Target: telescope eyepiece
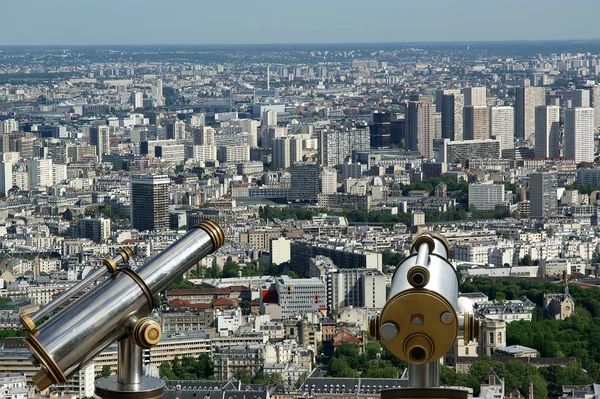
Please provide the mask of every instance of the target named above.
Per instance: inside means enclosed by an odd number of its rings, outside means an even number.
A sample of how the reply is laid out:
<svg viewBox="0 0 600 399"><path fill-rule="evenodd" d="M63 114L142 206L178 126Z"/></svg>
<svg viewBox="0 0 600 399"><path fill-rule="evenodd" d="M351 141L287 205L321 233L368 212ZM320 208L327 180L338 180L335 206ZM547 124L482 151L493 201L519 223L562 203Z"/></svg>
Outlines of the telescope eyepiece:
<svg viewBox="0 0 600 399"><path fill-rule="evenodd" d="M429 282L430 278L430 274L428 269L420 265L416 265L411 268L408 272L407 277L409 284L415 288L422 288L426 286Z"/></svg>

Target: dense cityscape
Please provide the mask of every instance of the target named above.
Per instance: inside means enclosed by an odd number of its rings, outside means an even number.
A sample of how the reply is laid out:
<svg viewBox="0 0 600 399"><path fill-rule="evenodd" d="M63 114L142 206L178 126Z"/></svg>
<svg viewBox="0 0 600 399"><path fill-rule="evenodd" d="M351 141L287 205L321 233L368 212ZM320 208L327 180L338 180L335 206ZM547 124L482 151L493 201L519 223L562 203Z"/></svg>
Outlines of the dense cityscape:
<svg viewBox="0 0 600 399"><path fill-rule="evenodd" d="M31 363L20 321L86 278L96 285L98 269L121 261L135 271L207 218L221 225L226 241L154 297L152 316L163 335L157 344L143 350L144 374L165 380L167 399L378 398L382 389L408 386L407 363L397 358L371 334L368 322L384 308L395 270L412 252L413 239L422 232L440 233L448 241L451 261L461 282L459 300L468 303L478 321L479 339L468 342L460 336L441 361L441 384L466 390L469 396L489 399L562 397L587 399L600 396L600 281L597 277L600 260L600 42L434 43L309 45L147 46L58 46L0 47L0 399L52 397L93 398L95 378L117 374L117 344L110 345L65 383L40 391L31 380L39 367Z"/></svg>

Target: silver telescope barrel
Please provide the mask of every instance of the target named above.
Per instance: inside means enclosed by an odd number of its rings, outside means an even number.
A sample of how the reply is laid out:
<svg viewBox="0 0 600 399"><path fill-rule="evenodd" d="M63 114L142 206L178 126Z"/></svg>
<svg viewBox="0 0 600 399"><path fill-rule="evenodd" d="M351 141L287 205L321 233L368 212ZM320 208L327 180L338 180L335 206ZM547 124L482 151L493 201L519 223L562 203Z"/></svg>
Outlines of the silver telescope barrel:
<svg viewBox="0 0 600 399"><path fill-rule="evenodd" d="M25 341L29 348L35 364L40 366L41 370L33 376L33 381L42 391L52 384L63 383L89 361L115 341L129 337L137 345L145 349L154 345L160 340L160 327L157 322L147 317L154 308L154 296L204 257L218 249L224 243L224 234L219 225L210 220L203 220L179 239L149 261L135 272L129 269L121 268L113 275L102 282L92 290L40 326L28 335Z"/></svg>
<svg viewBox="0 0 600 399"><path fill-rule="evenodd" d="M109 273L115 273L117 269L118 264L127 262L133 255L133 250L127 247L120 250L118 254L113 258L107 258L103 260L103 266L96 269L91 272L82 280L61 294L56 298L37 311L31 314L24 314L20 316L20 320L24 328L28 331L33 331L38 321L51 314L70 300L74 296L88 287L94 282Z"/></svg>

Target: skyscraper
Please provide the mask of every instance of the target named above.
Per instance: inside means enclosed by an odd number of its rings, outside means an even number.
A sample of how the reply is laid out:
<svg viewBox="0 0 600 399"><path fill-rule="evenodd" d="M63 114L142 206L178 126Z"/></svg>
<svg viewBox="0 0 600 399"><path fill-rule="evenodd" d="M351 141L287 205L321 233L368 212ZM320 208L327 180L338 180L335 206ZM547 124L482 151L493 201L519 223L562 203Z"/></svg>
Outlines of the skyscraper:
<svg viewBox="0 0 600 399"><path fill-rule="evenodd" d="M287 136L285 137L275 138L272 142L272 166L281 169L286 169L291 167L294 163L302 161L302 138L299 136Z"/></svg>
<svg viewBox="0 0 600 399"><path fill-rule="evenodd" d="M453 141L459 141L463 139L463 119L464 97L459 91L458 93L447 94L443 94L440 101L441 103L442 125L442 133L441 131L442 138L448 138Z"/></svg>
<svg viewBox="0 0 600 399"><path fill-rule="evenodd" d="M572 93L572 107L574 108L579 107L586 108L590 107L590 91L588 90L574 90Z"/></svg>
<svg viewBox="0 0 600 399"><path fill-rule="evenodd" d="M370 126L370 147L388 147L391 143L391 123L390 118L391 116L389 112L373 111L372 116L372 123Z"/></svg>
<svg viewBox="0 0 600 399"><path fill-rule="evenodd" d="M192 130L193 142L195 146L204 145L215 145L215 132L213 128L204 126L195 126Z"/></svg>
<svg viewBox="0 0 600 399"><path fill-rule="evenodd" d="M30 159L27 164L28 172L29 186L33 188L44 188L52 186L54 184L53 177L52 159Z"/></svg>
<svg viewBox="0 0 600 399"><path fill-rule="evenodd" d="M557 214L557 182L556 175L552 173L532 173L530 176L530 216L539 218L544 217L553 216Z"/></svg>
<svg viewBox="0 0 600 399"><path fill-rule="evenodd" d="M295 202L307 202L316 203L318 200L318 195L320 194L321 176L321 167L314 163L295 163L291 168L291 188L288 200Z"/></svg>
<svg viewBox="0 0 600 399"><path fill-rule="evenodd" d="M12 162L4 161L0 161L0 197L5 196L12 187L13 186L12 179L13 181L13 176L12 172L13 164Z"/></svg>
<svg viewBox="0 0 600 399"><path fill-rule="evenodd" d="M431 158L432 140L432 116L431 103L422 101L410 101L408 105L406 116L406 123L407 149L414 151L418 151L424 158Z"/></svg>
<svg viewBox="0 0 600 399"><path fill-rule="evenodd" d="M479 140L488 139L490 135L489 111L487 106L464 106L463 131L463 140Z"/></svg>
<svg viewBox="0 0 600 399"><path fill-rule="evenodd" d="M594 126L595 128L600 127L600 86L595 86L591 88L590 98L591 102L590 106L594 108Z"/></svg>
<svg viewBox="0 0 600 399"><path fill-rule="evenodd" d="M96 154L98 157L98 162L102 162L102 154L110 154L110 143L109 126L99 125L95 125L90 127L89 132L89 139L90 145L94 145L96 148Z"/></svg>
<svg viewBox="0 0 600 399"><path fill-rule="evenodd" d="M149 175L131 175L131 184L130 215L132 228L142 231L165 230L169 228L169 188L170 180L167 175Z"/></svg>
<svg viewBox="0 0 600 399"><path fill-rule="evenodd" d="M472 87L470 88L466 88L463 90L464 94L464 100L465 106L487 106L487 87Z"/></svg>
<svg viewBox="0 0 600 399"><path fill-rule="evenodd" d="M521 87L516 89L515 118L515 134L517 138L527 140L531 143L534 143L535 129L535 108L538 106L542 106L546 105L546 92L544 87Z"/></svg>
<svg viewBox="0 0 600 399"><path fill-rule="evenodd" d="M166 125L166 138L168 139L181 140L185 139L185 122L177 120L169 121Z"/></svg>
<svg viewBox="0 0 600 399"><path fill-rule="evenodd" d="M571 108L565 110L564 158L574 159L576 163L585 162L594 162L594 108Z"/></svg>
<svg viewBox="0 0 600 399"><path fill-rule="evenodd" d="M318 132L319 146L319 160L322 165L331 167L342 164L347 157L351 156L353 150L369 150L370 146L370 130L363 126L352 126L350 127L339 127L334 130L326 130Z"/></svg>
<svg viewBox="0 0 600 399"><path fill-rule="evenodd" d="M337 173L336 169L332 168L323 168L321 175L321 185L320 194L334 194L337 190Z"/></svg>
<svg viewBox="0 0 600 399"><path fill-rule="evenodd" d="M501 140L501 150L514 148L514 108L509 106L490 107L490 136Z"/></svg>
<svg viewBox="0 0 600 399"><path fill-rule="evenodd" d="M535 111L535 158L556 158L560 157L559 141L560 137L560 106L538 106Z"/></svg>
<svg viewBox="0 0 600 399"><path fill-rule="evenodd" d="M435 111L438 112L442 112L443 102L443 96L448 95L461 94L461 90L459 89L440 89L436 91L435 98Z"/></svg>

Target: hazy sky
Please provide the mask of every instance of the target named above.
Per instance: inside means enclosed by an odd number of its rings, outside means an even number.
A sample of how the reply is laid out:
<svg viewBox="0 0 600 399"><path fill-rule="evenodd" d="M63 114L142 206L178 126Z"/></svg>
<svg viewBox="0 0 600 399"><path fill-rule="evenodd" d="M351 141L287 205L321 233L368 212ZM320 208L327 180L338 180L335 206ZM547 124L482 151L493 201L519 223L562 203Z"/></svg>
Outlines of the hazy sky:
<svg viewBox="0 0 600 399"><path fill-rule="evenodd" d="M98 0L0 0L0 45L45 44L192 44L386 42L425 41L544 40L583 39L600 38L598 19L600 12L600 0L320 0Z"/></svg>

